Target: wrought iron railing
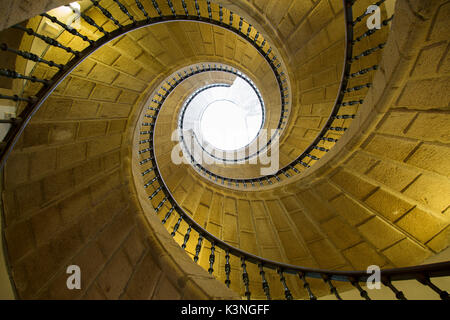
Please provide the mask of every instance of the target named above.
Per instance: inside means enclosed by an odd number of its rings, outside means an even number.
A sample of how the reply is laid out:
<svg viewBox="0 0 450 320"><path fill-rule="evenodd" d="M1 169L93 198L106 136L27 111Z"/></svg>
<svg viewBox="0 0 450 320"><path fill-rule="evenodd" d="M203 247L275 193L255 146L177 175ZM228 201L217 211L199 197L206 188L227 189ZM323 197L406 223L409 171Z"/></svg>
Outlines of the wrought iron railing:
<svg viewBox="0 0 450 320"><path fill-rule="evenodd" d="M218 247L225 252L226 262L224 268L226 278L224 282L229 288L232 280L230 276L231 272L230 255L237 257L241 260L242 279L245 289L245 297L250 301L251 295L247 263L255 264L260 269L261 284L267 300L271 300L270 286L265 276L266 269L276 270L280 277L280 281L283 287L285 298L290 301L294 298L287 284L285 275L293 275L301 280L310 300L318 299L307 279L320 279L329 286L331 294L339 300L343 300L333 282L347 282L357 289L362 297L367 300L371 299L367 291L361 287L361 283L365 283L371 275L364 271L340 271L308 268L277 262L254 255L230 245L207 231L192 218L177 202L169 190L159 172L157 160L154 155L154 140L149 141L152 146L149 151L152 167L141 173L143 177L153 171L154 176L145 186L146 188L155 183L153 193L147 198L152 202L158 195L162 195L158 201L152 203L157 214L161 212L162 224L166 224L170 217L174 214L176 222L172 227L171 236L174 238L183 222L188 225L181 246L185 250L193 230L198 233L198 240L193 258L194 262L198 263L200 252L205 245L204 241L208 241L210 245L208 273L214 274L215 252ZM396 288L392 281L415 280L430 288L438 294L441 299L450 300L449 294L431 282L431 278L446 276L450 276L450 262L433 264L410 267L381 270L380 275L381 282L394 293L395 297L400 300L406 300L407 298L404 293Z"/></svg>
<svg viewBox="0 0 450 320"><path fill-rule="evenodd" d="M18 25L13 27L35 37L40 38L50 46L63 50L73 55L68 63L60 63L46 60L32 53L10 48L5 42L0 45L0 50L10 52L31 61L44 64L57 69L56 74L50 79L40 79L33 76L21 74L14 70L0 69L0 76L16 79L22 79L43 84L39 91L30 96L0 95L0 99L6 99L26 104L17 118L3 121L12 125L1 146L1 168L3 168L8 155L20 137L26 126L43 103L64 79L87 57L105 44L131 31L153 24L174 21L194 21L213 24L228 29L250 42L268 61L277 79L280 88L282 109L286 114L287 97L285 93L288 85L286 75L280 71L281 61L273 54L273 50L261 34L241 17L206 0L206 10L201 11L198 0L194 0L194 13L190 12L185 0L181 0L183 12L177 12L171 1L152 0L153 9L157 12L157 16L151 16L148 9L139 0L135 1L141 17L132 14L120 0L112 0L128 18L128 24L121 23L98 1L91 0L92 4L118 28L112 31L107 31L84 13L79 14L83 20L104 35L97 40L91 39L47 14L43 14L44 19L49 19L88 44L86 48L80 51L62 44L55 39L42 35L31 29ZM198 262L200 253L207 240L210 244L208 273L214 274L216 247L225 252L225 285L238 280L231 278L231 255L239 259L242 272L242 280L247 300L252 298L247 263L258 266L264 295L270 300L271 293L265 270L277 270L286 300L294 298L289 288L286 276L293 276L299 278L310 299L317 299L309 279L320 279L329 286L330 292L338 299L342 299L334 283L339 282L351 283L360 293L363 298L370 299L368 292L361 287L361 283L367 281L369 275L363 271L340 271L305 268L269 260L249 253L230 245L208 232L181 208L167 187L160 173L157 160L154 153L154 128L162 103L162 99L154 100L148 109L152 113L146 115L151 121L146 124L147 129L140 133L149 138L139 141L142 148L138 154L150 154L139 163L146 166L141 175L146 179L151 179L143 186L154 190L148 198L154 205L155 211L163 215L162 223L166 224L171 215L177 215L175 224L171 228L171 235L176 236L182 222L188 225L181 247L185 249L194 231L199 233L193 261ZM362 103L362 101L344 101L347 93L370 87L370 83L352 87L347 86L350 79L378 69L376 65L350 74L351 63L382 48L384 43L354 56L352 50L354 44L364 38L372 35L377 30L370 30L358 37L353 38L353 27L362 20L364 14L353 20L352 7L354 1L344 0L344 7L346 30L346 50L344 66L339 92L333 111L326 125L311 146L290 165L282 169L273 177L277 178L279 173L288 176L291 171L300 172L295 166L299 165L309 167L302 159L316 157L309 154L313 149L327 152L317 143L323 141L336 142L335 139L327 137L327 133L333 131L345 131L345 127L334 126L333 122L337 119L352 118L356 115L343 115L337 114L341 107ZM397 299L406 299L405 295L394 286L393 281L412 279L430 288L442 299L449 299L449 295L431 282L431 278L450 275L450 262L385 270L381 270L381 282L394 293ZM253 183L271 183L270 177L265 177L258 180L230 180L238 184ZM214 20L212 6L218 6L219 18ZM184 80L182 76L167 85L171 87ZM160 92L161 99L168 93L169 88ZM224 11L230 19L225 22ZM382 23L385 25L393 18L389 18ZM162 11L170 13L165 15ZM245 23L247 30L243 27Z"/></svg>
<svg viewBox="0 0 450 320"><path fill-rule="evenodd" d="M317 299L307 278L321 279L330 289L330 293L340 300L342 298L333 282L347 282L357 289L363 299L370 300L369 293L361 287L361 283L366 282L369 276L366 271L338 271L307 268L272 261L249 253L230 245L208 232L191 217L177 202L171 193L159 171L158 161L154 152L155 148L153 136L155 126L161 106L175 87L171 85L164 95L159 95L159 99L152 102L156 104L148 108L154 123L148 124L149 130L140 131L144 135L149 135L149 139L141 140L141 144L150 146L144 151L150 156L141 161L141 165L151 162L149 167L141 173L144 178L152 173L152 177L146 180L144 188L154 187L153 191L148 198L152 203L156 212L161 214L162 223L166 224L169 219L174 217L175 224L168 228L174 238L183 222L187 228L182 239L181 247L185 250L193 231L199 233L193 260L198 263L200 251L205 247L205 241L209 242L209 263L208 272L213 275L216 248L222 249L225 253L225 284L229 287L232 281L230 277L231 271L230 256L238 257L241 262L242 280L245 290L244 294L247 299L251 299L251 292L247 264L254 264L259 268L260 272L262 288L267 299L271 299L270 287L266 277L266 269L276 270L280 277L280 282L284 290L285 298L289 300L294 298L287 284L286 275L294 275L300 279L310 300ZM378 45L376 49L369 49L360 54L353 56L352 49L355 43L375 32L371 30L354 39L353 34L353 28L366 14L360 16L353 22L352 17L352 1L344 1L345 19L347 28L346 33L346 48L344 68L339 91L332 113L322 131L311 145L295 162L304 165L301 161L302 157L311 156L308 151L319 148L318 142L325 139L332 139L325 137L329 131L344 131L348 128L332 126L335 119L353 119L356 114L346 115L339 115L340 108L364 101L355 101L344 101L346 94L366 87L370 88L371 83L353 87L348 87L348 80L378 69L377 65L350 73L351 63L382 48L384 44ZM441 263L412 267L381 270L381 283L392 291L397 299L405 300L406 296L394 286L393 281L409 280L413 279L430 288L438 294L441 299L449 299L449 295L431 282L430 277L450 276L450 262ZM216 175L192 161L192 163L198 170L211 179L220 179L224 182L242 184L245 188L247 183L253 185L257 183L271 183L268 177L253 179L232 179ZM385 27L392 17L383 21ZM223 68L215 65L214 69ZM378 5L384 2L379 0ZM281 172L286 174L287 170Z"/></svg>
<svg viewBox="0 0 450 320"><path fill-rule="evenodd" d="M195 159L195 158L192 146L189 148L184 135L185 132L184 123L185 114L189 107L191 102L201 93L206 90L219 87L230 87L230 85L215 83L217 84L210 84L198 89L190 95L183 105L179 113L178 128L180 137L179 139L183 146L183 151L185 151L192 165L201 171L204 169ZM237 152L237 155L244 153L243 157L239 158L234 156L233 159L228 159L221 151L222 157L218 156L215 152L211 152L213 148L205 148L205 145L198 138L195 134L195 142L206 155L219 161L219 163L235 163L247 160L258 155L269 147L281 129L282 119L275 130L275 134L270 138L268 142L261 146L258 150L251 154L245 155L245 150L251 142L244 148L243 152ZM261 106L262 119L259 131L263 128L265 121L265 108L263 99L260 92L251 79L237 69L219 64L209 65L205 68L204 64L201 67L196 65L197 72L205 72L216 71L230 73L242 79L247 82L249 86L253 89ZM185 71L185 74L189 76L196 74L190 68L189 72ZM282 118L284 113L282 111Z"/></svg>
<svg viewBox="0 0 450 320"><path fill-rule="evenodd" d="M39 33L30 28L26 28L19 24L11 27L22 31L31 36L39 38L50 46L60 49L73 55L70 61L66 63L60 63L46 60L33 53L10 48L7 43L0 43L0 50L10 52L22 57L27 60L45 64L53 68L57 68L58 72L50 79L42 79L32 76L21 74L14 70L0 69L0 76L12 79L23 79L28 81L41 83L43 85L37 93L26 96L0 94L0 99L5 99L17 102L21 101L27 104L16 118L2 121L11 124L11 127L0 145L0 167L4 166L7 157L18 140L27 124L46 99L67 76L82 62L90 55L107 43L129 32L154 24L175 21L193 21L215 25L231 31L243 38L249 43L266 59L276 78L281 95L281 114L278 129L284 124L284 115L288 113L288 83L286 75L283 69L281 59L274 53L275 51L268 42L252 25L236 14L210 1L205 1L207 12L201 12L198 0L194 0L195 12L189 12L186 1L182 0L183 12L177 12L171 1L152 1L153 8L159 15L151 17L149 9L145 7L140 0L135 1L142 17L133 16L125 5L119 1L113 1L128 18L128 24L122 24L98 1L91 0L92 4L118 28L112 31L107 31L91 17L81 12L79 17L104 35L96 40L91 39L52 16L43 13L42 16L63 27L65 31L71 33L90 45L81 51L62 44L57 40ZM219 14L217 18L212 15L212 6ZM166 9L170 9L171 15L164 15L162 10L166 11ZM224 14L229 17L229 21L224 20Z"/></svg>

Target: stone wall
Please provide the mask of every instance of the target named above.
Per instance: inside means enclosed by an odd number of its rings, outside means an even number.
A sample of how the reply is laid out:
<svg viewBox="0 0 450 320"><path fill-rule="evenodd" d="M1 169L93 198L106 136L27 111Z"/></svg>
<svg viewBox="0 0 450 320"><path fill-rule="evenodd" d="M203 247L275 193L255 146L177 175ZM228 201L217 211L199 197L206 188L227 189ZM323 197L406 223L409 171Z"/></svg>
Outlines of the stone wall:
<svg viewBox="0 0 450 320"><path fill-rule="evenodd" d="M447 4L437 1L425 8L418 2L409 8L404 2L399 2L396 8L397 19L392 26L392 36L388 41L381 63L380 71L375 74L374 83L349 131L332 152L310 170L290 181L283 181L285 187L271 187L266 191L242 192L206 183L194 172L181 168L169 174L167 180L180 204L213 234L231 244L270 259L306 266L336 269L363 269L372 263L384 267L406 266L418 264L449 246L448 189L448 162L445 156L449 149L447 135L449 102L448 97L448 72L445 68L447 58L447 40L443 38L446 31ZM181 241L186 227L180 229L177 241ZM169 230L176 221L172 220L166 225ZM223 254L217 260L224 265ZM298 288L293 284L293 293ZM253 287L258 287L256 279Z"/></svg>

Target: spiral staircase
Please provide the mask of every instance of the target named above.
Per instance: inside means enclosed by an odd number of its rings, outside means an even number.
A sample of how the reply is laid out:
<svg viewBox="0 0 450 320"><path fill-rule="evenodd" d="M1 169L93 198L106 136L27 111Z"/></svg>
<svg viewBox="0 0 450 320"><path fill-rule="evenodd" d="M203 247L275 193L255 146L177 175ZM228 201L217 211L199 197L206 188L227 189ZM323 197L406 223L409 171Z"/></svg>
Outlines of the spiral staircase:
<svg viewBox="0 0 450 320"><path fill-rule="evenodd" d="M450 171L449 55L448 51L450 3L443 0L379 0L253 1L159 0L43 1L10 1L0 27L0 99L5 117L0 122L5 135L1 144L3 253L5 264L1 281L15 299L340 299L344 298L421 299L449 299ZM239 150L237 158L213 155L196 139L197 153L187 147L186 122L189 105L198 94L213 87L230 87L238 78L248 83L257 93L264 110L260 133L270 132L262 145L255 140ZM66 267L79 265L83 279L80 290L68 290ZM381 267L382 290L368 290L368 266ZM380 11L380 28L368 29L369 5L376 5ZM278 159L274 171L263 158ZM184 160L177 164L174 154Z"/></svg>

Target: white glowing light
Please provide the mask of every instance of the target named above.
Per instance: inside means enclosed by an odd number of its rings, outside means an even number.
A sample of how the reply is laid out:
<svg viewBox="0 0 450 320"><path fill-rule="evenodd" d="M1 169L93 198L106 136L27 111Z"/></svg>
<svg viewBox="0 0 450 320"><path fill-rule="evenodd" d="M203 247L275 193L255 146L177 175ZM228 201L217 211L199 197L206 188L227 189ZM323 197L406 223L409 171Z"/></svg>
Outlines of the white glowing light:
<svg viewBox="0 0 450 320"><path fill-rule="evenodd" d="M76 2L73 2L69 4L71 8L72 8L78 12L80 12L81 8L80 4Z"/></svg>
<svg viewBox="0 0 450 320"><path fill-rule="evenodd" d="M201 129L204 139L219 149L226 150L235 150L244 147L256 137L260 127L260 122L256 121L252 121L252 117L248 117L244 110L232 102L225 100L218 100L209 105L204 112L201 121Z"/></svg>
<svg viewBox="0 0 450 320"><path fill-rule="evenodd" d="M185 130L192 129L202 146L206 143L218 149L228 151L237 150L246 146L256 138L263 122L263 110L258 96L251 86L244 80L238 76L230 87L213 87L205 90L200 93L191 101L184 117L184 123L183 125Z"/></svg>

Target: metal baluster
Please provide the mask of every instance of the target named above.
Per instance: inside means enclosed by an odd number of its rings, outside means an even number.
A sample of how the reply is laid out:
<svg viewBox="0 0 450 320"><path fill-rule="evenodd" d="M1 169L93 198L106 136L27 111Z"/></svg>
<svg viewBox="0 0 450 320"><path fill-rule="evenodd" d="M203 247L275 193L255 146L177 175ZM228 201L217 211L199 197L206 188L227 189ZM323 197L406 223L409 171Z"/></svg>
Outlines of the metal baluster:
<svg viewBox="0 0 450 320"><path fill-rule="evenodd" d="M262 50L263 48L264 47L266 43L266 39L264 39L261 44L260 47Z"/></svg>
<svg viewBox="0 0 450 320"><path fill-rule="evenodd" d="M144 186L144 188L147 188L153 184L158 178L158 176L155 176L151 181L147 182Z"/></svg>
<svg viewBox="0 0 450 320"><path fill-rule="evenodd" d="M362 75L363 75L371 71L379 70L378 69L379 65L373 65L375 66L370 66L372 67L362 69L354 73L350 74L347 78L347 79L356 77Z"/></svg>
<svg viewBox="0 0 450 320"><path fill-rule="evenodd" d="M231 282L230 277L231 269L229 252L227 249L225 257L226 258L225 269L226 278L225 283L228 288L230 287Z"/></svg>
<svg viewBox="0 0 450 320"><path fill-rule="evenodd" d="M356 279L352 278L349 279L352 285L360 292L360 296L364 298L366 300L371 300L367 292L363 289L361 287Z"/></svg>
<svg viewBox="0 0 450 320"><path fill-rule="evenodd" d="M189 225L189 228L188 228L186 233L184 237L184 241L181 247L184 249L185 249L188 241L190 237L191 227L191 225Z"/></svg>
<svg viewBox="0 0 450 320"><path fill-rule="evenodd" d="M310 168L310 165L300 160L298 160L298 163L307 168Z"/></svg>
<svg viewBox="0 0 450 320"><path fill-rule="evenodd" d="M153 7L154 7L160 17L162 17L163 16L161 11L156 1L157 0L152 0Z"/></svg>
<svg viewBox="0 0 450 320"><path fill-rule="evenodd" d="M114 18L112 14L106 9L99 4L99 1L95 0L91 0L91 1L95 7L96 7L101 11L103 15L112 21L117 27L122 28L124 27L119 23L119 21L118 20Z"/></svg>
<svg viewBox="0 0 450 320"><path fill-rule="evenodd" d="M369 30L358 37L357 37L353 40L352 41L352 45L354 45L358 42L362 40L364 38L370 36L376 32L376 29L369 29Z"/></svg>
<svg viewBox="0 0 450 320"><path fill-rule="evenodd" d="M42 40L48 44L53 46L64 50L69 53L71 53L79 57L80 53L81 52L72 49L63 45L56 40L46 36L44 36L35 32L34 30L30 28L26 28L20 25L15 25L11 28L14 28L22 31L27 33L28 35L37 37L38 38Z"/></svg>
<svg viewBox="0 0 450 320"><path fill-rule="evenodd" d="M140 0L135 0L136 4L138 8L139 9L141 10L145 17L147 21L150 21L151 19Z"/></svg>
<svg viewBox="0 0 450 320"><path fill-rule="evenodd" d="M199 254L201 250L202 245L203 237L200 233L199 235L198 242L196 246L194 260L194 262L198 263L197 262L199 258Z"/></svg>
<svg viewBox="0 0 450 320"><path fill-rule="evenodd" d="M176 12L174 8L173 4L171 0L167 0L167 3L174 17L176 17Z"/></svg>
<svg viewBox="0 0 450 320"><path fill-rule="evenodd" d="M165 91L166 94L170 92L168 91L171 89L168 89L163 86L159 87L164 91Z"/></svg>
<svg viewBox="0 0 450 320"><path fill-rule="evenodd" d="M147 139L143 140L141 140L140 139L139 144L152 143L152 139Z"/></svg>
<svg viewBox="0 0 450 320"><path fill-rule="evenodd" d="M186 3L185 4L185 0L181 0L183 9L184 9L185 13L186 17L187 16L189 15Z"/></svg>
<svg viewBox="0 0 450 320"><path fill-rule="evenodd" d="M282 170L282 173L288 178L290 178L291 177L289 173L288 174L287 170Z"/></svg>
<svg viewBox="0 0 450 320"><path fill-rule="evenodd" d="M295 167L291 165L290 168L291 169L296 173L297 173L297 174L301 172Z"/></svg>
<svg viewBox="0 0 450 320"><path fill-rule="evenodd" d="M245 295L247 298L247 300L250 300L251 294L250 290L249 289L249 277L246 268L245 257L241 257L241 266L243 269L242 278L244 283L245 289Z"/></svg>
<svg viewBox="0 0 450 320"><path fill-rule="evenodd" d="M352 114L354 115L337 115L332 118L336 119L354 119L356 115Z"/></svg>
<svg viewBox="0 0 450 320"><path fill-rule="evenodd" d="M47 18L54 23L58 24L60 26L73 35L74 35L80 38L84 41L89 43L90 45L94 44L95 41L94 41L90 39L86 36L79 33L75 28L71 27L64 23L63 23L57 19L57 18L46 13L42 13L41 16Z"/></svg>
<svg viewBox="0 0 450 320"><path fill-rule="evenodd" d="M331 138L327 137L322 137L321 140L331 142L336 142L334 143L338 142L338 139Z"/></svg>
<svg viewBox="0 0 450 320"><path fill-rule="evenodd" d="M351 101L343 102L337 105L340 106L351 106L357 104L361 104L365 101L361 99L362 100L355 100Z"/></svg>
<svg viewBox="0 0 450 320"><path fill-rule="evenodd" d="M200 8L197 0L194 0L195 8L197 12L198 17L200 18L201 16L200 12Z"/></svg>
<svg viewBox="0 0 450 320"><path fill-rule="evenodd" d="M19 124L23 121L22 120L21 118L11 118L9 119L0 119L0 123L5 123L15 125Z"/></svg>
<svg viewBox="0 0 450 320"><path fill-rule="evenodd" d="M303 283L303 287L307 290L309 297L310 300L317 300L317 298L313 293L311 289L309 284L306 279L305 273L301 272L298 273L300 279L301 279Z"/></svg>
<svg viewBox="0 0 450 320"><path fill-rule="evenodd" d="M425 275L422 275L417 277L417 281L418 281L422 284L429 287L438 294L441 299L444 300L450 300L449 294L445 291L442 290L435 285L431 282L429 276Z"/></svg>
<svg viewBox="0 0 450 320"><path fill-rule="evenodd" d="M143 160L138 163L141 165L142 165L148 162L153 160L153 157L149 157L149 158Z"/></svg>
<svg viewBox="0 0 450 320"><path fill-rule="evenodd" d="M219 6L219 18L220 22L223 22L223 8L220 4Z"/></svg>
<svg viewBox="0 0 450 320"><path fill-rule="evenodd" d="M171 232L171 236L174 237L183 219L182 216L180 216L173 228L173 231Z"/></svg>
<svg viewBox="0 0 450 320"><path fill-rule="evenodd" d="M370 13L366 10L363 14L357 17L352 23L353 27L354 26L358 23L362 21L363 18L370 14L372 13ZM373 5L380 6L383 2L384 4L385 0L381 0L376 3Z"/></svg>
<svg viewBox="0 0 450 320"><path fill-rule="evenodd" d="M258 39L260 34L258 30L257 32L254 39L255 45L257 41L257 39Z"/></svg>
<svg viewBox="0 0 450 320"><path fill-rule="evenodd" d="M23 97L19 97L18 95L14 95L12 96L0 94L0 99L4 99L16 101L23 101L27 102L32 103L36 101L36 97L33 97L35 96L25 98Z"/></svg>
<svg viewBox="0 0 450 320"><path fill-rule="evenodd" d="M233 13L234 12L230 11L229 24L231 27L233 23Z"/></svg>
<svg viewBox="0 0 450 320"><path fill-rule="evenodd" d="M157 103L155 104L161 105L162 103L163 102L158 100L152 99L152 102Z"/></svg>
<svg viewBox="0 0 450 320"><path fill-rule="evenodd" d="M155 212L158 213L161 208L168 199L166 196L158 205L155 209Z"/></svg>
<svg viewBox="0 0 450 320"><path fill-rule="evenodd" d="M118 0L113 0L119 7L122 12L131 20L133 24L136 24L137 22L134 17L133 17L125 6Z"/></svg>
<svg viewBox="0 0 450 320"><path fill-rule="evenodd" d="M348 128L338 127L329 127L328 130L338 131L340 132L348 130L346 129Z"/></svg>
<svg viewBox="0 0 450 320"><path fill-rule="evenodd" d="M367 83L365 84L356 86L349 88L343 90L342 92L347 93L355 91L358 91L365 88L370 88L372 85L372 83Z"/></svg>
<svg viewBox="0 0 450 320"><path fill-rule="evenodd" d="M150 168L141 173L142 175L143 176L144 176L149 173L153 171L154 169L155 168Z"/></svg>
<svg viewBox="0 0 450 320"><path fill-rule="evenodd" d="M367 56L379 50L383 49L386 44L387 43L382 43L372 48L368 49L364 51L358 55L355 56L350 59L350 62L353 62L358 60L363 57Z"/></svg>
<svg viewBox="0 0 450 320"><path fill-rule="evenodd" d="M323 148L325 147L313 146L313 148L324 152L329 152L329 149Z"/></svg>
<svg viewBox="0 0 450 320"><path fill-rule="evenodd" d="M211 19L212 21L212 15L211 2L208 0L207 1L207 8L210 21Z"/></svg>
<svg viewBox="0 0 450 320"><path fill-rule="evenodd" d="M215 244L213 241L211 244L211 253L209 257L209 263L210 263L208 271L210 275L211 274L212 274L214 270L213 267L215 260Z"/></svg>
<svg viewBox="0 0 450 320"><path fill-rule="evenodd" d="M369 30L358 37L355 38L352 42L353 45L360 41L366 37L368 37L374 34L375 32L379 30L380 29L371 29ZM384 20L381 24L382 26L386 26L393 18L393 14L390 18Z"/></svg>
<svg viewBox="0 0 450 320"><path fill-rule="evenodd" d="M286 279L285 278L282 270L280 269L278 269L277 272L280 276L280 282L281 282L283 286L286 299L287 300L293 300L292 294L291 293L286 283Z"/></svg>
<svg viewBox="0 0 450 320"><path fill-rule="evenodd" d="M170 217L173 211L174 211L174 207L172 207L166 214L163 220L162 219L162 224L165 224Z"/></svg>
<svg viewBox="0 0 450 320"><path fill-rule="evenodd" d="M249 38L252 27L252 26L253 25L249 24L249 28L248 26L246 37L248 37Z"/></svg>
<svg viewBox="0 0 450 320"><path fill-rule="evenodd" d="M319 158L315 156L310 154L306 154L306 156L314 160L319 160Z"/></svg>
<svg viewBox="0 0 450 320"><path fill-rule="evenodd" d="M149 200L152 200L159 192L160 191L162 190L162 186L159 186L161 187L157 188L151 196L149 196Z"/></svg>
<svg viewBox="0 0 450 320"><path fill-rule="evenodd" d="M332 284L330 277L327 275L321 274L322 278L324 281L324 282L328 284L330 288L330 293L334 294L338 300L342 300L342 299L339 294L336 287Z"/></svg>
<svg viewBox="0 0 450 320"><path fill-rule="evenodd" d="M382 279L381 279L383 284L388 287L394 292L395 296L398 300L407 300L402 291L400 291L394 286L389 278L382 277Z"/></svg>
<svg viewBox="0 0 450 320"><path fill-rule="evenodd" d="M240 34L242 31L243 19L244 18L240 17L238 29Z"/></svg>
<svg viewBox="0 0 450 320"><path fill-rule="evenodd" d="M64 65L55 63L54 61L50 61L43 59L36 55L32 53L24 51L14 49L9 47L6 43L2 43L1 45L0 43L0 50L4 51L8 51L20 56L26 59L31 61L44 63L52 67L56 67L60 69L64 69Z"/></svg>
<svg viewBox="0 0 450 320"><path fill-rule="evenodd" d="M69 8L75 13L80 14L81 18L87 22L90 25L94 27L101 32L106 36L110 35L109 34L106 30L97 24L92 18L77 10L68 5L65 6Z"/></svg>
<svg viewBox="0 0 450 320"><path fill-rule="evenodd" d="M258 266L260 270L260 274L262 279L262 287L266 296L267 300L271 300L270 291L269 285L265 277L265 271L264 271L262 263L261 262Z"/></svg>
<svg viewBox="0 0 450 320"><path fill-rule="evenodd" d="M19 73L15 71L7 69L0 69L0 76L2 76L15 79L21 79L28 80L32 82L37 82L42 83L46 85L47 85L51 82L49 80L36 78L35 76L26 76Z"/></svg>

